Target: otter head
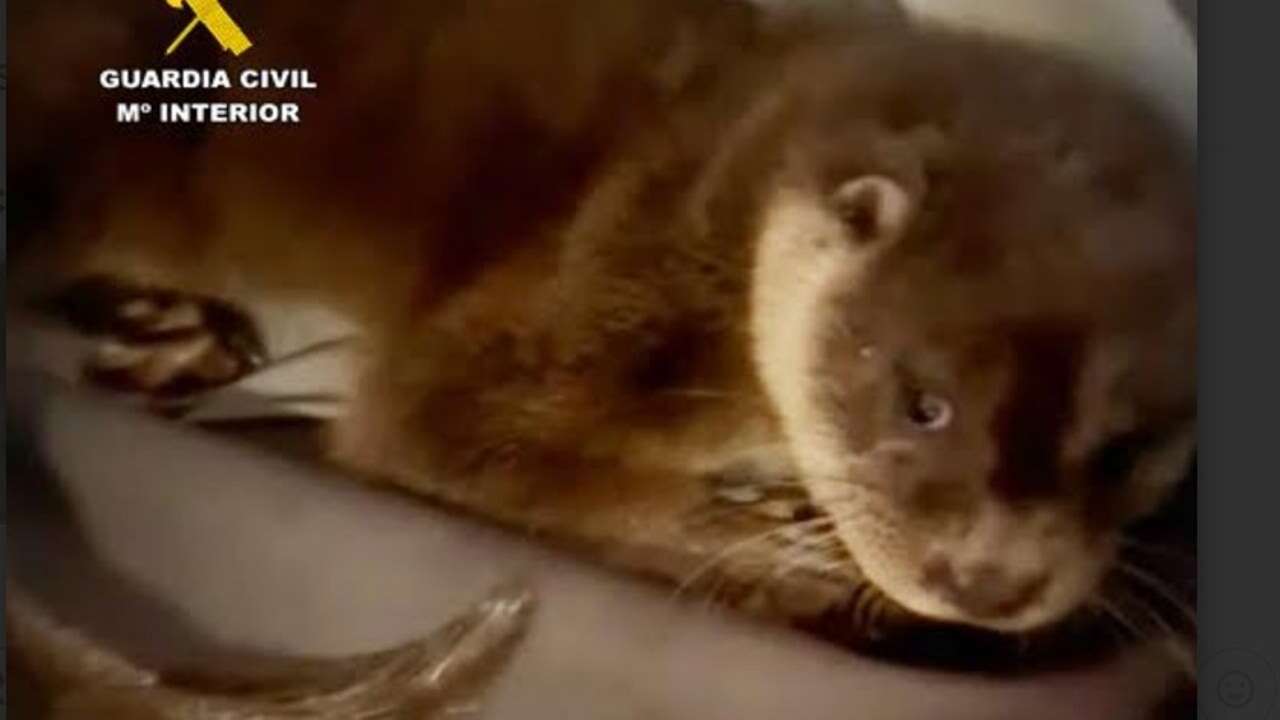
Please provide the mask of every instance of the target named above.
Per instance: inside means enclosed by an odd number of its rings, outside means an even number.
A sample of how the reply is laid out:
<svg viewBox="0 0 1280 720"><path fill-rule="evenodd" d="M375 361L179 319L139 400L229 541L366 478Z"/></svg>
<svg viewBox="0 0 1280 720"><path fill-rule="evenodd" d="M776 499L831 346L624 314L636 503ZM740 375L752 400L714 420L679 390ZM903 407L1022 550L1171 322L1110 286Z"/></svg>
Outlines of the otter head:
<svg viewBox="0 0 1280 720"><path fill-rule="evenodd" d="M829 112L799 137L759 224L752 297L754 352L760 378L779 416L795 462L815 503L833 518L836 534L864 576L898 604L929 618L1010 632L1042 627L1086 605L1110 568L1127 524L1153 510L1181 478L1194 444L1194 221L1185 176L1169 149L1126 113L1090 108L1087 120L1073 123L1060 105L1000 110L969 124L946 104L933 113L921 109L914 124Z"/></svg>

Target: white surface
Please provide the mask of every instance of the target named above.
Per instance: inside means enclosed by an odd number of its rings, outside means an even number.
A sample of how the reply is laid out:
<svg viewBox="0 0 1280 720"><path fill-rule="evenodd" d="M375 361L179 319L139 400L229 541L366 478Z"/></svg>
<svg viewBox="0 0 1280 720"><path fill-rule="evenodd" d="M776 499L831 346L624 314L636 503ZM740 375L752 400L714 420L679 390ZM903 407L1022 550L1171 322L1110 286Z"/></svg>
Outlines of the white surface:
<svg viewBox="0 0 1280 720"><path fill-rule="evenodd" d="M1194 143L1197 132L1197 47L1191 32L1167 0L899 0L910 13L937 21L1059 46L1094 61L1148 94Z"/></svg>
<svg viewBox="0 0 1280 720"><path fill-rule="evenodd" d="M50 461L95 557L175 610L206 636L237 645L312 655L381 648L424 633L501 582L520 576L531 581L540 601L531 633L490 698L487 717L498 720L668 718L743 720L1015 719L1060 720L1141 718L1168 678L1166 665L1142 653L1090 670L1007 682L898 668L843 653L800 636L713 617L674 603L668 594L591 569L510 536L454 519L397 496L385 495L157 421L71 395L54 395L36 408L40 422L35 444ZM11 553L44 553L47 564L60 561L50 548L19 545ZM14 385L30 391L39 385L21 376ZM15 478L10 484L55 479Z"/></svg>

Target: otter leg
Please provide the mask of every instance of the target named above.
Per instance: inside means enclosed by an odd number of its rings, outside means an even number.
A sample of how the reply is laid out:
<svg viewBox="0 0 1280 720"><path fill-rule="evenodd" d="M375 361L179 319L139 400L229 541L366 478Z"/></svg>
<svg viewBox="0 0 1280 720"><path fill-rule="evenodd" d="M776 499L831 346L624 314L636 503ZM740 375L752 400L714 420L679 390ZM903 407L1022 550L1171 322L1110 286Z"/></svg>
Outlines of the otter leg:
<svg viewBox="0 0 1280 720"><path fill-rule="evenodd" d="M594 559L622 569L669 580L677 596L736 607L767 617L786 617L843 600L846 587L841 578L790 571L773 578L783 550L791 560L801 538L788 545L789 530L820 529L810 518L806 499L777 463L737 464L715 478L676 462L657 463L651 448L659 441L625 424L625 408L611 404L610 378L591 372L558 372L554 367L513 369L520 352L488 353L471 357L438 334L427 349L403 335L368 367L347 413L332 426L329 449L334 462L361 473L515 528L577 548ZM754 505L739 503L746 497L743 484L763 488ZM760 540L769 531L782 545Z"/></svg>

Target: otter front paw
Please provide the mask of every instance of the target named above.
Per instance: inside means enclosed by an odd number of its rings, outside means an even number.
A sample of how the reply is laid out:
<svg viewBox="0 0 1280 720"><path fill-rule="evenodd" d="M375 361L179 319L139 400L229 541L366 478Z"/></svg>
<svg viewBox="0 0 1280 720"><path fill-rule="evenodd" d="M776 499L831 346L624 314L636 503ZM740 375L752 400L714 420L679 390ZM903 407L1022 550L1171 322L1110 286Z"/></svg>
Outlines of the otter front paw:
<svg viewBox="0 0 1280 720"><path fill-rule="evenodd" d="M160 398L180 397L232 382L263 363L265 356L264 346L252 321L241 310L219 300L162 289L134 286L108 278L94 277L77 282L54 298L54 311L80 331L102 339L83 366L83 374L91 383L118 391L137 392Z"/></svg>

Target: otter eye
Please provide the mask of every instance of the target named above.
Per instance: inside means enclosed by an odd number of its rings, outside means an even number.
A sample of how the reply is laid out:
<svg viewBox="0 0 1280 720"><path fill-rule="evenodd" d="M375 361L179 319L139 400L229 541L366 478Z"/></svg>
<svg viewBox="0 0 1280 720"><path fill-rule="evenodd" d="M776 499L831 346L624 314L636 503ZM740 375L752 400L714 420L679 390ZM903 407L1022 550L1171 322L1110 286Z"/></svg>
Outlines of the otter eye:
<svg viewBox="0 0 1280 720"><path fill-rule="evenodd" d="M905 411L907 420L917 427L927 430L939 430L948 426L952 419L953 413L951 404L945 399L937 395L917 390L912 390L908 393Z"/></svg>

